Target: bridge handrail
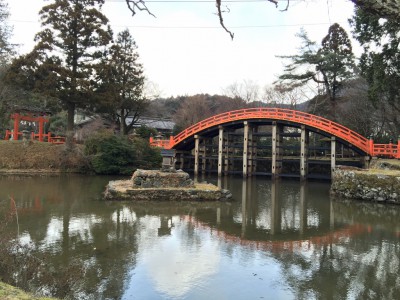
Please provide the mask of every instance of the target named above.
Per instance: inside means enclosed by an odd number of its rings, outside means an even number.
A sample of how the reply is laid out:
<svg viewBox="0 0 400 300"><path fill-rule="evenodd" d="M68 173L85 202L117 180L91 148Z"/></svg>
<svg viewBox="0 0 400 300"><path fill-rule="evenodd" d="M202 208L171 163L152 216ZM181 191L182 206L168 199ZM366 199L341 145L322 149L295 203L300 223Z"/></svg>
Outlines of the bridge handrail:
<svg viewBox="0 0 400 300"><path fill-rule="evenodd" d="M171 148L178 144L188 137L208 128L233 121L251 119L271 119L288 121L310 126L314 128L319 129L338 137L352 144L361 150L367 153L370 153L369 140L363 136L338 123L329 120L322 117L303 112L288 109L276 108L249 108L226 112L207 118L189 127L173 137L169 146Z"/></svg>
<svg viewBox="0 0 400 300"><path fill-rule="evenodd" d="M382 156L394 158L397 158L398 154L398 146L399 145L390 143L391 144L374 144L373 147L373 156Z"/></svg>

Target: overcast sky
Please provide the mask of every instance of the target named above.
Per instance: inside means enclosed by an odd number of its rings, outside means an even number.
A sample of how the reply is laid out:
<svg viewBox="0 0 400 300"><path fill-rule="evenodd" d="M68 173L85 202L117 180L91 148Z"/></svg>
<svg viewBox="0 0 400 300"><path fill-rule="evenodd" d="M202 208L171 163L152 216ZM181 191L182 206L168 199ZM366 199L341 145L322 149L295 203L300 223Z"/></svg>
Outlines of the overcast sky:
<svg viewBox="0 0 400 300"><path fill-rule="evenodd" d="M140 11L133 17L124 0L107 0L102 11L109 19L115 35L126 28L130 30L139 48L139 54L148 79L158 85L164 97L180 95L191 95L200 93L219 94L230 84L250 80L262 87L272 83L282 70L283 61L275 56L295 54L300 44L295 35L302 27L308 32L310 39L320 42L327 32L330 25L337 22L351 35L347 20L353 14L353 4L348 0L291 0L288 11L280 12L286 7L287 1L280 1L278 9L270 2L255 0L234 0L224 2L230 12L224 14L225 25L235 34L234 40L220 27L213 0L148 0L148 7L157 18ZM26 53L32 49L34 36L40 29L38 13L41 7L52 1L46 0L7 0L11 14L9 21L14 28L12 42L20 44L19 53Z"/></svg>

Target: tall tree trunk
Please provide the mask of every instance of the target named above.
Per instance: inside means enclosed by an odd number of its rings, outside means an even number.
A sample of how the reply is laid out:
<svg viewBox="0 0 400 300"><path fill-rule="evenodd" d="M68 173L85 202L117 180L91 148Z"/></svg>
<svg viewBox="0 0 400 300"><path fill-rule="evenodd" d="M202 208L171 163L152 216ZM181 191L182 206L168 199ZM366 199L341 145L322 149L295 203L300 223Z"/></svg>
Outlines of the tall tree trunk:
<svg viewBox="0 0 400 300"><path fill-rule="evenodd" d="M72 148L73 144L74 128L74 124L75 106L76 106L74 102L68 102L67 107L67 125L66 140L66 144L67 148Z"/></svg>
<svg viewBox="0 0 400 300"><path fill-rule="evenodd" d="M125 109L121 109L121 111L120 116L121 114L120 121L120 134L123 135L127 135L129 130L129 129L126 124L126 117L127 117Z"/></svg>

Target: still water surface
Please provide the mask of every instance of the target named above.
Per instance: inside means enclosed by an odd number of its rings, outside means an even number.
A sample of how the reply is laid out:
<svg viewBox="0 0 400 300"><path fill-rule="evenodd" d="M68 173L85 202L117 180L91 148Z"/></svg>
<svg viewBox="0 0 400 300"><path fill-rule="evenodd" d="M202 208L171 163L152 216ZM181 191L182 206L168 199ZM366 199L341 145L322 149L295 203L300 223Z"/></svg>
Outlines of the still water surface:
<svg viewBox="0 0 400 300"><path fill-rule="evenodd" d="M68 299L400 299L400 272L399 268L400 248L400 207L330 200L328 183L309 182L303 185L296 181L281 181L274 183L264 177L245 181L240 178L224 178L221 184L232 192L234 201L230 203L164 203L105 202L100 199L105 186L111 178L70 175L57 177L24 177L12 176L0 177L0 200L14 199L18 208L20 239L43 253L50 268L60 269L77 262L83 267L84 273L73 291L68 295ZM216 184L216 179L207 178Z"/></svg>

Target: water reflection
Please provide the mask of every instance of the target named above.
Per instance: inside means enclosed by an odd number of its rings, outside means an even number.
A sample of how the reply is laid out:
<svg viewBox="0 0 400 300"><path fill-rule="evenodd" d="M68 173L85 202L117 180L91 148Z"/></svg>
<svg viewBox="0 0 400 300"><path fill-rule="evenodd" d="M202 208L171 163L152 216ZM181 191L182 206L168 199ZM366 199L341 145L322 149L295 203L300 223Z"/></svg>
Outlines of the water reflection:
<svg viewBox="0 0 400 300"><path fill-rule="evenodd" d="M11 198L15 200L19 217L20 239L41 254L49 268L57 270L78 262L83 268L71 290L63 292L71 299L192 299L217 298L222 299L275 298L279 299L318 298L400 298L399 262L400 242L399 208L362 203L330 201L328 184L313 182L301 184L296 181L271 181L264 178L255 179L225 178L219 184L233 193L235 202L231 203L165 203L103 202L100 198L108 177L60 176L56 177L1 177L0 182L0 198L9 211L13 209ZM10 235L16 236L15 223L8 227ZM206 178L217 184L217 178Z"/></svg>

